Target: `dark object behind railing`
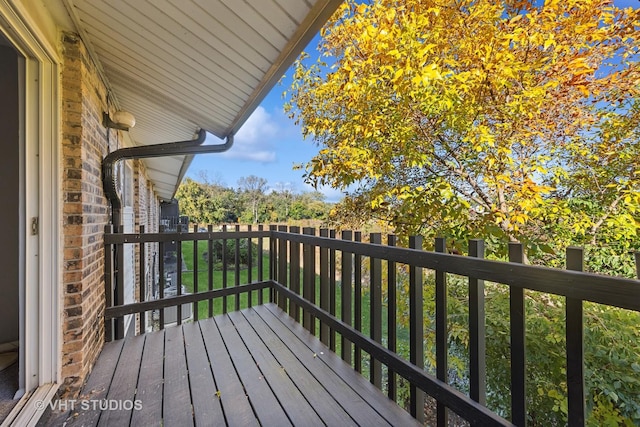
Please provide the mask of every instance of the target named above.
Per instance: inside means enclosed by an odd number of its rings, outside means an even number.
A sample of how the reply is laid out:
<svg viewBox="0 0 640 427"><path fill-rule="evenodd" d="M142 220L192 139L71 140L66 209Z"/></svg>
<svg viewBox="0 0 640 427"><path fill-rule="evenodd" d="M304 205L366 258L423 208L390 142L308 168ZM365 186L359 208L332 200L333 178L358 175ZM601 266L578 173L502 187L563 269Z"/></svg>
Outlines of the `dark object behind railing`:
<svg viewBox="0 0 640 427"><path fill-rule="evenodd" d="M437 425L447 425L449 408L475 425L505 425L509 423L484 407L486 396L484 280L508 285L510 292L512 421L517 425L526 425L526 382L524 288L566 297L566 335L568 414L569 425L584 425L585 407L582 302L587 301L640 311L640 284L637 280L582 273L582 249L570 248L567 252L567 271L520 264L522 260L522 245L514 243L509 246L510 263L485 260L483 243L479 240L470 241L470 257L446 254L444 239L436 240L436 252L423 252L421 238L411 237L408 248L397 247L395 236L388 236L387 245L382 244L380 234L369 235L370 243L361 243L361 234L343 230L341 239L336 239L334 231L320 230L320 237L315 236L314 229L280 226L270 226L268 231L261 227L257 230L212 232L174 233L105 234L107 303L105 314L107 338L119 338L111 324L129 314L139 314L142 318L146 312L193 302L196 313L198 300L208 302L208 317L215 314L213 300L223 299L222 312L227 312L227 297L234 297L233 309L238 310L253 303L274 302L333 350L338 350L344 360L362 373L364 356L369 358L368 370L371 382L381 389L386 366L387 393L393 400L397 398L397 377L401 376L410 382L410 412L421 421L424 417L424 392L437 399ZM245 283L241 283L239 255L235 257L233 285L228 284L226 267L222 272L222 283L213 283L213 262L208 262L208 290L199 292L197 278L191 294L126 305L112 304L120 298L113 291L114 278L119 272L113 271L112 248L117 245L134 244L143 248L147 242L193 242L195 259L198 241L206 241L211 255L211 242L233 240L237 251L241 239L246 239L250 248L257 241L257 282L249 272ZM469 277L469 398L447 384L447 273ZM436 378L427 374L424 369L423 268L435 271ZM409 268L409 361L397 355L397 269L402 264ZM368 258L369 305L368 336L363 334L363 308L362 267L364 258ZM382 288L384 263L387 268L387 317L383 318ZM268 238L268 278L263 277L264 238ZM247 267L250 273L255 265L250 255ZM241 304L240 294L248 295L247 304ZM384 325L388 333L383 335Z"/></svg>

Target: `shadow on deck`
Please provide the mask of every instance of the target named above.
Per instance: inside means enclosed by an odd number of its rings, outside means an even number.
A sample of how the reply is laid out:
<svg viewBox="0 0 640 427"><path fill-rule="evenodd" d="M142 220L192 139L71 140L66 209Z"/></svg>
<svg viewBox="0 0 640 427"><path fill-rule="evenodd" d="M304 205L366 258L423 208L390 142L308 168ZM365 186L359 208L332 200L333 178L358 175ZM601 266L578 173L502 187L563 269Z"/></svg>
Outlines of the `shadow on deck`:
<svg viewBox="0 0 640 427"><path fill-rule="evenodd" d="M159 331L115 341L106 344L75 406L66 419L66 426L115 425L151 426L155 425L174 426L253 425L274 426L297 425L316 425L342 426L353 425L384 426L418 425L415 419L397 405L274 304L266 304ZM112 407L101 410L99 402Z"/></svg>

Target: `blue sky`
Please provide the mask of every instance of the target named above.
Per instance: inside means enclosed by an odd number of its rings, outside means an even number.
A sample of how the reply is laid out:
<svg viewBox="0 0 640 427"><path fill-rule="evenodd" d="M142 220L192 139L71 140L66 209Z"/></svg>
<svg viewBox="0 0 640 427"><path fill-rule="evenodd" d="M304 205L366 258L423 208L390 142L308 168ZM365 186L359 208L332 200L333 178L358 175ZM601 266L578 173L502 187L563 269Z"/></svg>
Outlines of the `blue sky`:
<svg viewBox="0 0 640 427"><path fill-rule="evenodd" d="M230 187L237 187L238 178L254 175L266 179L270 188L287 188L296 193L313 190L310 186L303 182L303 170L293 170L294 164L305 164L317 153L318 147L309 140L303 140L299 127L295 126L293 120L289 119L283 111L283 91L288 90L291 80L291 72L287 72L281 84L276 85L236 135L233 148L228 153L200 155L195 157L186 175L198 180L202 170L209 178ZM330 188L321 188L320 191L325 194L327 202L338 202L341 198L341 192ZM616 7L640 7L640 0L614 0ZM318 36L311 41L306 50L313 57L317 56L315 48L318 42ZM215 143L216 138L210 136L211 143Z"/></svg>
<svg viewBox="0 0 640 427"><path fill-rule="evenodd" d="M281 94L290 87L292 72L287 72L281 83L276 85L235 136L233 146L227 153L217 154L199 155L195 157L186 175L198 180L201 171L205 171L209 179L220 182L230 187L237 187L238 178L254 175L265 178L271 188L287 188L297 193L314 190L303 182L303 170L293 170L294 164L304 164L312 158L319 148L309 140L303 140L300 128L294 125L294 121L288 118L283 109L284 100ZM322 188L327 201L336 202L341 198L341 192L328 188ZM306 50L316 58L315 48L318 42L318 36L312 40ZM214 137L209 136L212 143L218 140Z"/></svg>

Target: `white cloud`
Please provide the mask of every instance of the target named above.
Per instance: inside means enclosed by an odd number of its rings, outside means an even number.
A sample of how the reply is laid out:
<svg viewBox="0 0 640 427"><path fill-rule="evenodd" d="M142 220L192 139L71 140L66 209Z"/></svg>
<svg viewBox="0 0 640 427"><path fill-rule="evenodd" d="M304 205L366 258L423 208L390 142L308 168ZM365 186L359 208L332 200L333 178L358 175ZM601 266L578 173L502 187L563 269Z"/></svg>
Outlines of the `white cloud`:
<svg viewBox="0 0 640 427"><path fill-rule="evenodd" d="M263 163L268 163L275 162L276 158L276 152L273 148L271 141L275 139L279 132L278 126L274 122L270 114L260 105L247 120L235 136L232 148L228 151L222 154L224 157L242 160L253 161Z"/></svg>

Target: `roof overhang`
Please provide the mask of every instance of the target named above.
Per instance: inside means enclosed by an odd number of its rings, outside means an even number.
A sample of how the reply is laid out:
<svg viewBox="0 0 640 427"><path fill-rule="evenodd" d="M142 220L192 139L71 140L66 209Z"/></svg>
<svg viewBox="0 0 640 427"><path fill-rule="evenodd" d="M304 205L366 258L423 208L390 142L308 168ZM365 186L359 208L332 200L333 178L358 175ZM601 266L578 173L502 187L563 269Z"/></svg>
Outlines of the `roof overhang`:
<svg viewBox="0 0 640 427"><path fill-rule="evenodd" d="M63 0L73 23L86 45L108 89L113 108L128 111L136 117L136 125L129 132L134 145L147 145L191 139L201 128L221 139L235 133L242 125L339 5L342 0L156 0L149 2L130 0ZM145 160L149 174L161 199L172 199L191 160L190 155Z"/></svg>

